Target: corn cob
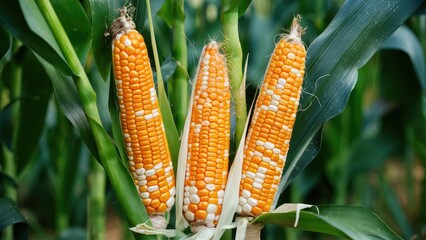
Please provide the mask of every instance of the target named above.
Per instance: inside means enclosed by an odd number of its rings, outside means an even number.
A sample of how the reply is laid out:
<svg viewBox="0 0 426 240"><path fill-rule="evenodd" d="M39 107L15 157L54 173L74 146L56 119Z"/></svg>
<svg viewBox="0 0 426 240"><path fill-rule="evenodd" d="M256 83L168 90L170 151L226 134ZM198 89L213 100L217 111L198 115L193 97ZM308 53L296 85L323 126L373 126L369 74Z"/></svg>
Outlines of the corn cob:
<svg viewBox="0 0 426 240"><path fill-rule="evenodd" d="M193 92L193 99L191 121L189 131L187 160L184 187L183 212L185 218L191 225L194 232L197 227L206 226L212 229L216 225L221 212L223 200L224 190L226 183L228 171L228 164L230 133L230 98L231 96L225 56L219 52L219 44L213 40L205 48L200 60L200 63Z"/></svg>
<svg viewBox="0 0 426 240"><path fill-rule="evenodd" d="M135 25L128 14L126 7L121 10L121 16L114 21L111 27L113 40L112 49L113 64L122 131L126 148L130 172L132 176L142 201L149 215L162 215L171 209L174 203L175 187L174 174L169 150L158 102L147 50L143 36L135 30Z"/></svg>
<svg viewBox="0 0 426 240"><path fill-rule="evenodd" d="M297 16L293 21L289 35L284 35L276 46L270 60L258 98L256 102L253 118L248 131L244 149L243 168L241 178L239 204L237 210L238 215L255 217L270 210L284 168L293 126L297 112L305 68L305 61L306 51L301 39L303 30L299 24L299 19Z"/></svg>

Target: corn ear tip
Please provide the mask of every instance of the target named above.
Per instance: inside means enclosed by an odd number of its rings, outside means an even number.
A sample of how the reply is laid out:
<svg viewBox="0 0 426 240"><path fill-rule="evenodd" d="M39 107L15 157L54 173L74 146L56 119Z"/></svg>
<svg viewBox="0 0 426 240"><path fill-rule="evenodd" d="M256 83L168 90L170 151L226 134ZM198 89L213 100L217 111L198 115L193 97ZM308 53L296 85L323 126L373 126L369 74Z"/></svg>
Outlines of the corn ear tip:
<svg viewBox="0 0 426 240"><path fill-rule="evenodd" d="M287 34L283 34L283 36L287 41L291 41L295 43L299 43L302 44L301 36L305 33L306 29L307 28L303 28L300 24L302 18L300 14L298 14L293 18L292 23L290 29Z"/></svg>
<svg viewBox="0 0 426 240"><path fill-rule="evenodd" d="M132 17L134 13L135 9L131 4L128 4L119 9L115 10L120 13L120 16L115 19L111 24L106 33L104 33L104 36L109 37L115 38L118 34L125 32L129 30L135 29L136 25L133 21Z"/></svg>

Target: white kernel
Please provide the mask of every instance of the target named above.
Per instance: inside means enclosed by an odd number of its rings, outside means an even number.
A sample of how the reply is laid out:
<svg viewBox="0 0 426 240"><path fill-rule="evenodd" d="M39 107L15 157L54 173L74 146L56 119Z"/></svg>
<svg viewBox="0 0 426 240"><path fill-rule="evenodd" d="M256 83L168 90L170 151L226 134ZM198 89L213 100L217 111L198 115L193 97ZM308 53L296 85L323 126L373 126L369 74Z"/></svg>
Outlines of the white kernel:
<svg viewBox="0 0 426 240"><path fill-rule="evenodd" d="M166 173L170 172L171 168L172 167L168 166L164 168L165 173Z"/></svg>
<svg viewBox="0 0 426 240"><path fill-rule="evenodd" d="M277 84L276 87L278 89L283 89L284 87L285 86L281 84Z"/></svg>
<svg viewBox="0 0 426 240"><path fill-rule="evenodd" d="M189 205L190 203L190 202L188 197L184 197L183 203L186 205Z"/></svg>
<svg viewBox="0 0 426 240"><path fill-rule="evenodd" d="M175 187L172 187L169 191L170 195L173 196L175 195L175 190L176 192Z"/></svg>
<svg viewBox="0 0 426 240"><path fill-rule="evenodd" d="M291 59L295 58L295 54L291 52L290 53L289 52L287 56L290 60Z"/></svg>
<svg viewBox="0 0 426 240"><path fill-rule="evenodd" d="M198 191L197 187L193 186L192 185L189 189L189 193L192 194L196 194Z"/></svg>
<svg viewBox="0 0 426 240"><path fill-rule="evenodd" d="M160 188L156 185L154 186L149 186L148 188L148 192L153 192L158 190Z"/></svg>
<svg viewBox="0 0 426 240"><path fill-rule="evenodd" d="M242 211L245 212L250 213L252 209L252 206L247 203L242 206Z"/></svg>
<svg viewBox="0 0 426 240"><path fill-rule="evenodd" d="M119 40L122 36L121 32L120 34L117 34L116 36L116 40Z"/></svg>
<svg viewBox="0 0 426 240"><path fill-rule="evenodd" d="M215 214L213 213L208 213L205 220L205 223L210 224L208 223L213 223L213 222L215 218Z"/></svg>
<svg viewBox="0 0 426 240"><path fill-rule="evenodd" d="M268 110L268 106L264 105L261 105L260 109L263 110Z"/></svg>
<svg viewBox="0 0 426 240"><path fill-rule="evenodd" d="M268 89L267 91L266 89L266 94L270 95L274 95L274 92L272 90Z"/></svg>
<svg viewBox="0 0 426 240"><path fill-rule="evenodd" d="M272 143L270 142L265 142L264 145L265 148L268 149L272 149L276 146Z"/></svg>
<svg viewBox="0 0 426 240"><path fill-rule="evenodd" d="M278 84L283 85L285 85L286 84L286 80L282 78L279 78L278 80Z"/></svg>
<svg viewBox="0 0 426 240"><path fill-rule="evenodd" d="M140 168L135 170L136 174L141 175L145 174L145 172L146 172L144 168Z"/></svg>
<svg viewBox="0 0 426 240"><path fill-rule="evenodd" d="M146 178L146 176L144 175L137 175L136 179L137 177L137 180L142 181L140 180L145 180Z"/></svg>
<svg viewBox="0 0 426 240"><path fill-rule="evenodd" d="M221 205L223 204L223 199L222 198L218 198L218 204Z"/></svg>
<svg viewBox="0 0 426 240"><path fill-rule="evenodd" d="M271 167L272 166L276 166L275 167L277 166L277 162L271 161L273 162L270 162Z"/></svg>
<svg viewBox="0 0 426 240"><path fill-rule="evenodd" d="M173 182L173 176L170 176L166 178L166 181L169 183Z"/></svg>
<svg viewBox="0 0 426 240"><path fill-rule="evenodd" d="M131 166L135 166L135 165L134 161L130 160L129 161L129 165Z"/></svg>
<svg viewBox="0 0 426 240"><path fill-rule="evenodd" d="M268 157L262 157L262 161L266 162L267 163L268 163L272 160Z"/></svg>
<svg viewBox="0 0 426 240"><path fill-rule="evenodd" d="M261 186L264 182L264 180L259 178L255 178L254 181L254 183L261 184Z"/></svg>
<svg viewBox="0 0 426 240"><path fill-rule="evenodd" d="M186 212L188 211L188 205L184 205L183 207L183 211Z"/></svg>
<svg viewBox="0 0 426 240"><path fill-rule="evenodd" d="M251 196L251 192L247 190L243 189L245 190L242 190L242 196L245 198L249 198Z"/></svg>
<svg viewBox="0 0 426 240"><path fill-rule="evenodd" d="M278 110L278 107L273 105L270 105L268 108L268 110L275 112L279 111Z"/></svg>
<svg viewBox="0 0 426 240"><path fill-rule="evenodd" d="M261 186L263 185L256 182L253 182L252 186L253 184L253 188L262 189L263 186Z"/></svg>
<svg viewBox="0 0 426 240"><path fill-rule="evenodd" d="M278 95L274 94L273 96L272 94L272 99L278 101L282 98Z"/></svg>
<svg viewBox="0 0 426 240"><path fill-rule="evenodd" d="M189 198L190 194L189 191L185 191L184 193L184 197L187 198Z"/></svg>
<svg viewBox="0 0 426 240"><path fill-rule="evenodd" d="M122 80L116 80L117 85L118 84L122 84Z"/></svg>
<svg viewBox="0 0 426 240"><path fill-rule="evenodd" d="M273 151L274 154L278 154L282 151L280 149L276 148L274 148Z"/></svg>
<svg viewBox="0 0 426 240"><path fill-rule="evenodd" d="M252 206L257 206L258 202L259 201L253 198L249 198L247 201L248 204Z"/></svg>
<svg viewBox="0 0 426 240"><path fill-rule="evenodd" d="M205 188L206 186L206 190L207 189L211 191L214 191L215 189L215 185L213 184L206 184Z"/></svg>
<svg viewBox="0 0 426 240"><path fill-rule="evenodd" d="M210 124L210 122L206 120L204 120L203 122L202 120L202 125L205 126L209 126Z"/></svg>
<svg viewBox="0 0 426 240"><path fill-rule="evenodd" d="M156 171L154 170L156 169L148 169L150 170L146 170L145 174L147 177L152 176L154 175Z"/></svg>
<svg viewBox="0 0 426 240"><path fill-rule="evenodd" d="M128 156L128 160L132 161L134 158L133 156Z"/></svg>
<svg viewBox="0 0 426 240"><path fill-rule="evenodd" d="M220 190L217 192L218 198L223 198L224 194L224 190Z"/></svg>
<svg viewBox="0 0 426 240"><path fill-rule="evenodd" d="M198 204L200 201L200 199L198 195L193 194L189 196L189 199L191 203Z"/></svg>
<svg viewBox="0 0 426 240"><path fill-rule="evenodd" d="M283 125L282 128L283 129L287 131L291 132L291 130L287 125Z"/></svg>
<svg viewBox="0 0 426 240"><path fill-rule="evenodd" d="M239 204L237 207L237 211L235 212L240 213L242 212L242 208Z"/></svg>
<svg viewBox="0 0 426 240"><path fill-rule="evenodd" d="M299 70L295 68L291 68L290 72L291 70L291 73L297 74L296 75L300 74Z"/></svg>
<svg viewBox="0 0 426 240"><path fill-rule="evenodd" d="M256 145L261 146L265 145L264 144L264 142L260 140L256 140Z"/></svg>
<svg viewBox="0 0 426 240"><path fill-rule="evenodd" d="M257 156L263 156L263 154L258 151L254 151L254 155Z"/></svg>
<svg viewBox="0 0 426 240"><path fill-rule="evenodd" d="M251 179L255 178L255 173L251 172L252 171L247 171L246 174L248 178L253 178Z"/></svg>
<svg viewBox="0 0 426 240"><path fill-rule="evenodd" d="M296 102L298 100L296 98L292 97L290 97L290 101Z"/></svg>
<svg viewBox="0 0 426 240"><path fill-rule="evenodd" d="M194 219L194 213L193 213L189 211L188 211L186 212L185 213L185 217L187 221L193 221Z"/></svg>
<svg viewBox="0 0 426 240"><path fill-rule="evenodd" d="M141 198L145 199L149 198L149 193L148 192L144 192L139 194Z"/></svg>
<svg viewBox="0 0 426 240"><path fill-rule="evenodd" d="M247 198L241 197L239 197L239 205L245 205L243 204L247 203Z"/></svg>
<svg viewBox="0 0 426 240"><path fill-rule="evenodd" d="M131 46L132 43L130 39L125 39L124 42L124 44L126 47Z"/></svg>
<svg viewBox="0 0 426 240"><path fill-rule="evenodd" d="M161 162L156 165L154 167L155 170L161 169L163 167L163 163Z"/></svg>
<svg viewBox="0 0 426 240"><path fill-rule="evenodd" d="M202 79L204 81L208 81L208 76L203 76Z"/></svg>
<svg viewBox="0 0 426 240"><path fill-rule="evenodd" d="M145 120L150 120L154 117L153 116L152 114L148 114L144 116Z"/></svg>
<svg viewBox="0 0 426 240"><path fill-rule="evenodd" d="M279 101L275 100L271 100L271 105L276 106L280 105L279 104Z"/></svg>
<svg viewBox="0 0 426 240"><path fill-rule="evenodd" d="M263 179L261 180L265 179L266 175L263 173L257 172L259 173L256 173L255 177L256 175L255 179Z"/></svg>
<svg viewBox="0 0 426 240"><path fill-rule="evenodd" d="M267 172L267 168L263 167L258 167L258 172L266 174L265 173Z"/></svg>
<svg viewBox="0 0 426 240"><path fill-rule="evenodd" d="M206 209L208 213L215 213L217 210L217 206L214 204L208 204L207 209Z"/></svg>
<svg viewBox="0 0 426 240"><path fill-rule="evenodd" d="M141 186L145 186L147 184L147 180L140 180L142 181L138 181L138 185Z"/></svg>
<svg viewBox="0 0 426 240"><path fill-rule="evenodd" d="M124 133L123 136L126 138L130 138L130 135L128 133Z"/></svg>

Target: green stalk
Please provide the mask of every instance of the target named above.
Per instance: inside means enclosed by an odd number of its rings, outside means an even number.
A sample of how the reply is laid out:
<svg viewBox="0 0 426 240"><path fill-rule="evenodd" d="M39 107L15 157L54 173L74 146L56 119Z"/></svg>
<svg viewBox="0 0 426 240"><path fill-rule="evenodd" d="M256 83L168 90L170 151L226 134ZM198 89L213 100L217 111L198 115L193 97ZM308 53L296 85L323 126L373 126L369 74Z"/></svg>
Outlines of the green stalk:
<svg viewBox="0 0 426 240"><path fill-rule="evenodd" d="M243 81L243 60L241 44L239 40L238 23L239 14L238 11L238 7L232 7L233 1L227 0L222 0L222 20L225 42L224 47L228 62L227 62L232 94L235 101L236 127L235 132L235 143L237 147L244 131L244 128L247 117L247 113L245 95L245 85Z"/></svg>
<svg viewBox="0 0 426 240"><path fill-rule="evenodd" d="M89 239L105 239L105 222L106 217L105 212L105 183L106 185L105 173L102 167L99 163L94 160L91 164L91 172L89 176L89 188L90 186L89 195L89 209L88 234L90 234Z"/></svg>
<svg viewBox="0 0 426 240"><path fill-rule="evenodd" d="M56 178L54 183L55 199L55 225L58 236L68 227L69 223L69 211L64 194L66 181L66 176L68 173L67 165L67 161L70 161L69 156L69 145L68 141L70 132L69 127L70 125L65 117L62 113L58 112L58 131L55 137L57 139L58 147L55 164L56 164ZM69 191L71 189L66 189Z"/></svg>
<svg viewBox="0 0 426 240"><path fill-rule="evenodd" d="M105 170L128 222L130 226L135 226L140 223L150 223L149 217L141 202L128 172L120 160L114 146L105 130L102 126L96 102L96 95L74 49L49 0L36 0L36 1L48 24L65 58L74 74L74 79L83 108L93 134L96 145L99 152L99 159ZM135 239L155 239L155 236L147 236L138 234L134 234ZM123 189L130 189L124 193Z"/></svg>
<svg viewBox="0 0 426 240"><path fill-rule="evenodd" d="M182 132L188 109L189 92L188 88L189 86L187 70L187 46L185 32L185 26L184 19L185 21L184 10L184 0L178 0L174 2L174 6L173 45L172 49L173 51L173 55L177 63L177 67L168 84L168 90L173 114L178 132Z"/></svg>

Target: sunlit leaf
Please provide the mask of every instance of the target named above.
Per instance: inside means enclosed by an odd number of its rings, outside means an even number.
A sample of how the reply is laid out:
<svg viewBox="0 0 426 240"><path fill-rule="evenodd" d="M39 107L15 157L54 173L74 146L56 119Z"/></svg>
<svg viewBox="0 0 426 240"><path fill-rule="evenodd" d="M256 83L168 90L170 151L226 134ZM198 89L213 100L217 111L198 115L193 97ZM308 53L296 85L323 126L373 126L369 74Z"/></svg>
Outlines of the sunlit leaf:
<svg viewBox="0 0 426 240"><path fill-rule="evenodd" d="M356 206L334 205L320 205L300 212L297 224L297 229L334 235L344 238L353 239L402 239L392 231L375 213L368 209ZM275 224L286 227L294 228L296 221L296 211L292 212L280 213L267 213L263 214L254 220L254 223L262 223Z"/></svg>
<svg viewBox="0 0 426 240"><path fill-rule="evenodd" d="M19 1L0 1L0 23L15 37L21 41L27 46L55 67L61 69L64 73L71 74L72 72L64 59L60 50L40 12L34 1L30 1L23 3L23 10L21 10ZM31 26L25 21L26 17L30 20Z"/></svg>
<svg viewBox="0 0 426 240"><path fill-rule="evenodd" d="M405 1L397 0L383 2L370 0L371 1L346 1L327 28L308 48L307 61L307 73L304 82L300 108L294 128L283 179L278 188L279 193L302 171L317 154L319 149L320 129L325 122L343 111L348 100L350 94L356 83L358 69L365 64L378 49L383 41L393 33L417 8L422 1L418 0ZM311 139L317 139L318 143L313 144ZM275 205L280 194L279 194L276 194Z"/></svg>

